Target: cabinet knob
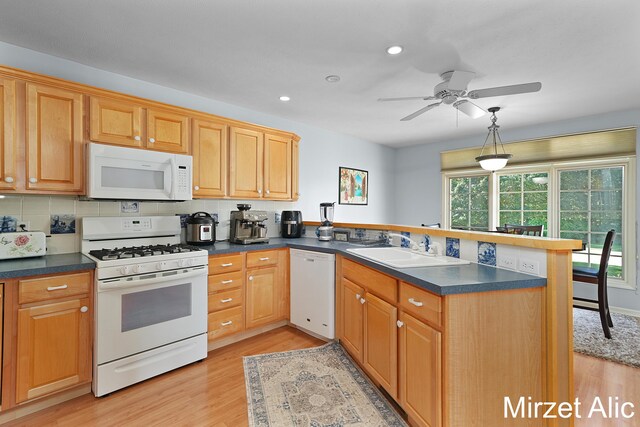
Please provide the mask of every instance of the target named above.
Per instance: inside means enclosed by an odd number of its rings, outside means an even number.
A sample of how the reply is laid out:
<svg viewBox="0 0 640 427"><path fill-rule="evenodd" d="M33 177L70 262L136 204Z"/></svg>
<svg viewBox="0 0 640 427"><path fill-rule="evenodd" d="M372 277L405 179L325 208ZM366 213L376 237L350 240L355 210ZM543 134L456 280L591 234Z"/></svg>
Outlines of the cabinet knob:
<svg viewBox="0 0 640 427"><path fill-rule="evenodd" d="M12 183L14 182L14 178L9 176L5 177L4 181L8 183Z"/></svg>
<svg viewBox="0 0 640 427"><path fill-rule="evenodd" d="M270 191L268 190L266 190L266 194L270 194Z"/></svg>
<svg viewBox="0 0 640 427"><path fill-rule="evenodd" d="M248 279L249 281L253 281L254 277L253 276L249 276Z"/></svg>
<svg viewBox="0 0 640 427"><path fill-rule="evenodd" d="M29 182L32 183L37 183L37 179L33 177L31 177L30 179L29 177Z"/></svg>
<svg viewBox="0 0 640 427"><path fill-rule="evenodd" d="M200 189L200 187L198 186L194 186L194 190L196 190L196 191Z"/></svg>
<svg viewBox="0 0 640 427"><path fill-rule="evenodd" d="M149 138L149 142L151 143L155 143L155 138Z"/></svg>
<svg viewBox="0 0 640 427"><path fill-rule="evenodd" d="M259 188L257 192L259 193L257 194L262 194L262 190L260 189Z"/></svg>
<svg viewBox="0 0 640 427"><path fill-rule="evenodd" d="M404 322L403 322L399 320L395 323L397 323L397 327L400 328L403 326L404 326Z"/></svg>
<svg viewBox="0 0 640 427"><path fill-rule="evenodd" d="M141 137L139 135L135 135L137 136L134 136L134 140L139 141L141 140Z"/></svg>
<svg viewBox="0 0 640 427"><path fill-rule="evenodd" d="M86 306L82 306L80 309L80 310L82 313L86 313L88 311L88 307Z"/></svg>
<svg viewBox="0 0 640 427"><path fill-rule="evenodd" d="M360 294L356 294L355 296L356 300L360 300L361 296Z"/></svg>
<svg viewBox="0 0 640 427"><path fill-rule="evenodd" d="M360 302L361 304L365 304L366 300L364 298L360 298Z"/></svg>

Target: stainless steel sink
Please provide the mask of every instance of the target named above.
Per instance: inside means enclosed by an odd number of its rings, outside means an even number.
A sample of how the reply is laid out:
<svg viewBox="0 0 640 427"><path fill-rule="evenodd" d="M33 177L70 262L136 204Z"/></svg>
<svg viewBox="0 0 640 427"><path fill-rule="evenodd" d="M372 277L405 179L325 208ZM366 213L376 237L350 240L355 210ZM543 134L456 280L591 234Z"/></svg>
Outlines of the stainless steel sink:
<svg viewBox="0 0 640 427"><path fill-rule="evenodd" d="M408 249L393 247L385 247L383 248L361 248L347 249L347 251L376 262L396 268L429 267L442 266L463 265L470 264L470 262L456 258L444 256L433 256L413 251Z"/></svg>

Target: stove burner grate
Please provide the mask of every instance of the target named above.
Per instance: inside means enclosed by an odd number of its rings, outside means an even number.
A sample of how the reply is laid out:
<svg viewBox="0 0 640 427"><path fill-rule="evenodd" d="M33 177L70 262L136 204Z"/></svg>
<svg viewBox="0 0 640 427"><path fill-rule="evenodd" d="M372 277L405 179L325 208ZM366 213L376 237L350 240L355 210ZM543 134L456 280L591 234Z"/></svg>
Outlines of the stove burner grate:
<svg viewBox="0 0 640 427"><path fill-rule="evenodd" d="M145 257L169 254L173 254L197 251L203 250L197 247L183 244L167 244L165 245L156 245L138 246L108 249L93 250L89 252L90 255L102 261L110 260L125 259L140 257Z"/></svg>

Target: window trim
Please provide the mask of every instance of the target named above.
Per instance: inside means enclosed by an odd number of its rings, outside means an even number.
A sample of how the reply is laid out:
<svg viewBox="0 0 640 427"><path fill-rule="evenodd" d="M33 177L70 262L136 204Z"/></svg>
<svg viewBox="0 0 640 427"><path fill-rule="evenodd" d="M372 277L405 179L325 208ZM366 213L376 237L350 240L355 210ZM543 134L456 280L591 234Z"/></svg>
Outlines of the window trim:
<svg viewBox="0 0 640 427"><path fill-rule="evenodd" d="M634 190L636 185L636 156L617 157L598 159L563 161L552 163L540 163L525 165L508 166L497 172L489 172L478 168L450 171L442 171L442 220L444 228L450 228L450 196L449 191L451 178L481 176L488 176L489 182L489 229L495 229L499 215L499 176L517 173L547 172L549 179L548 188L549 200L547 212L547 227L548 237L558 237L560 225L559 220L559 193L559 180L560 172L564 170L573 170L581 167L586 168L622 166L624 170L624 186L622 220L624 232L621 236L624 250L623 261L623 268L624 280L609 278L609 286L629 290L637 290L636 277L637 272L636 261L636 194Z"/></svg>

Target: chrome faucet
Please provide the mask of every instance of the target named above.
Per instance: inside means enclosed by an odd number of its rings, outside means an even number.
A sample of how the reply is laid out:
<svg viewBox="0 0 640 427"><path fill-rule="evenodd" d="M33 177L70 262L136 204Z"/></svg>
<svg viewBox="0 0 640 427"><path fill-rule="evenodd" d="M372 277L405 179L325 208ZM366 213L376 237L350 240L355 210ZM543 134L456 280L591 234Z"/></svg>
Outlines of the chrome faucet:
<svg viewBox="0 0 640 427"><path fill-rule="evenodd" d="M399 237L399 238L407 240L410 244L410 246L411 250L418 251L424 251L424 244L420 243L419 243L415 241L409 237L401 234L395 233L387 233L387 237Z"/></svg>

